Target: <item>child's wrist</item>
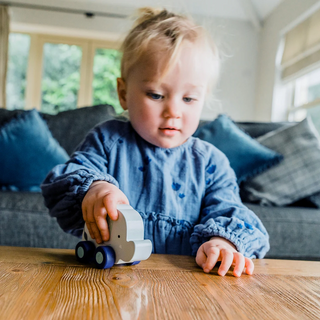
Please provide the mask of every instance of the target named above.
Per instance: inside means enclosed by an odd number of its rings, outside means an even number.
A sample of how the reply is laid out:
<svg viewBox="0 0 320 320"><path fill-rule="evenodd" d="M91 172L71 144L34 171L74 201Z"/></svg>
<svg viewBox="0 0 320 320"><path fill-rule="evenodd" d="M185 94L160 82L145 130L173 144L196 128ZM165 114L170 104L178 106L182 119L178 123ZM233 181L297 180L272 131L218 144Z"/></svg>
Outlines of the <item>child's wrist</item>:
<svg viewBox="0 0 320 320"><path fill-rule="evenodd" d="M102 180L97 180L93 182L92 183L89 188L89 189L97 185L107 183L105 184L110 184L106 181Z"/></svg>
<svg viewBox="0 0 320 320"><path fill-rule="evenodd" d="M211 241L217 242L220 243L229 245L234 249L237 251L237 249L235 245L231 242L225 238L217 236L213 236L215 237L211 237L210 240Z"/></svg>

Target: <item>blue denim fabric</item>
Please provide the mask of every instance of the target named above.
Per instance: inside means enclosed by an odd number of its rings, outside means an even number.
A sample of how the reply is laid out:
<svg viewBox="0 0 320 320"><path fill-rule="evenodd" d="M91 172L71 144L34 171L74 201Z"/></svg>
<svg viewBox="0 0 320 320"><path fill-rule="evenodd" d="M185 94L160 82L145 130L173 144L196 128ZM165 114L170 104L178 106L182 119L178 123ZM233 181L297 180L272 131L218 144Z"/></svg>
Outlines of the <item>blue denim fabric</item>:
<svg viewBox="0 0 320 320"><path fill-rule="evenodd" d="M162 253L195 255L200 245L214 236L220 236L232 241L239 251L249 258L262 258L269 249L269 238L266 230L256 215L241 203L236 177L225 155L212 145L197 138L190 137L183 145L170 149L159 148L145 141L135 132L130 123L113 120L98 126L91 132L66 164L55 167L47 177L42 186L45 202L50 211L51 216L56 217L62 229L76 236L80 236L84 225L81 210L81 202L92 181L104 180L114 184L120 188L128 198L131 206L141 214L145 227L145 238L152 240L154 253Z"/></svg>

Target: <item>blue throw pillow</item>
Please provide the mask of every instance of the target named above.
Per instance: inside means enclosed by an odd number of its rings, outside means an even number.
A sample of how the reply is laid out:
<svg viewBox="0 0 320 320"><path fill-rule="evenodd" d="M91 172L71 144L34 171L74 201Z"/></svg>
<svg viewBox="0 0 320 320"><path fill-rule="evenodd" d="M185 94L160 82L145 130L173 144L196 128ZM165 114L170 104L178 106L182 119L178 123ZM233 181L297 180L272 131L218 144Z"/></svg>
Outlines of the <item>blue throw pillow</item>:
<svg viewBox="0 0 320 320"><path fill-rule="evenodd" d="M52 136L47 125L36 110L33 110L24 112L4 125L0 130L0 185L2 189L30 191L40 191L40 185L50 170L56 165L66 162L69 158L66 152Z"/></svg>
<svg viewBox="0 0 320 320"><path fill-rule="evenodd" d="M206 141L212 144L223 152L227 157L229 159L230 165L236 173L238 184L246 180L278 163L283 159L282 155L262 145L248 135L235 125L233 121L226 115L219 115L217 119L202 126L195 132L194 136Z"/></svg>

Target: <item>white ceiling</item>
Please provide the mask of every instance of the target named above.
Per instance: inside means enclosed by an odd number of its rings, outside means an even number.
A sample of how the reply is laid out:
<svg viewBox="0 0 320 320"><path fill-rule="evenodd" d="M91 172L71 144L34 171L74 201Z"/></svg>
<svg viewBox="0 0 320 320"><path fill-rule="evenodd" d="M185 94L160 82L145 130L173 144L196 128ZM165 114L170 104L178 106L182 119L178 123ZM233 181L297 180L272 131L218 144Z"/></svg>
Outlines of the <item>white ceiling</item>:
<svg viewBox="0 0 320 320"><path fill-rule="evenodd" d="M245 15L244 2L250 3L261 20L262 20L270 14L274 8L278 6L283 0L133 0L116 0L116 4L119 6L139 8L145 6L155 6L171 8L175 10L189 12L194 14L198 14L243 19L250 19ZM115 5L115 0L73 0L80 3L92 4Z"/></svg>
<svg viewBox="0 0 320 320"><path fill-rule="evenodd" d="M261 23L283 0L8 0L4 2L30 4L57 7L78 9L81 10L130 14L137 8L145 6L164 7L175 11L193 14L216 17L221 17L252 21L256 20Z"/></svg>

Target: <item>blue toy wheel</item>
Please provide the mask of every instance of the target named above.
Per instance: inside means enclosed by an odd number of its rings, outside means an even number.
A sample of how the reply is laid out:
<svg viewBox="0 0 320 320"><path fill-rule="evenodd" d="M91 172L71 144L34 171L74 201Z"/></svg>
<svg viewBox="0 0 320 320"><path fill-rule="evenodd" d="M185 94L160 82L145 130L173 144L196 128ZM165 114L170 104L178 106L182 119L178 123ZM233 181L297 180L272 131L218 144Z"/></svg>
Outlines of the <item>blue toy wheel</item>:
<svg viewBox="0 0 320 320"><path fill-rule="evenodd" d="M97 268L102 269L106 269L110 268L114 265L115 261L115 253L112 247L108 246L100 246L96 248L95 255L95 261Z"/></svg>
<svg viewBox="0 0 320 320"><path fill-rule="evenodd" d="M91 262L94 256L95 249L95 245L92 242L88 241L82 241L78 243L75 249L75 253L78 260L79 261L83 263Z"/></svg>

